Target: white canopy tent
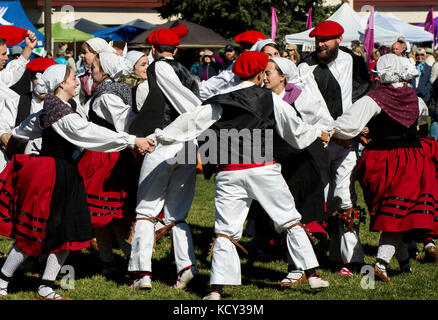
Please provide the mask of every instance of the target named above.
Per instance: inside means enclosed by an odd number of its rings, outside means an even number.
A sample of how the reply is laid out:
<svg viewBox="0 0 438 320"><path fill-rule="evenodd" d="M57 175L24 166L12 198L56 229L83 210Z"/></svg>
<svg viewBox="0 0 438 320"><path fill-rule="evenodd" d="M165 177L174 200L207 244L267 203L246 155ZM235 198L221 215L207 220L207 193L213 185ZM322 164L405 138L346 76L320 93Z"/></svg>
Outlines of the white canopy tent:
<svg viewBox="0 0 438 320"><path fill-rule="evenodd" d="M383 28L389 30L396 32L401 32L407 41L414 43L427 42L432 42L433 38L432 34L426 31L425 31L423 27L415 26L405 22L399 19L390 13L384 14L376 11L374 15L374 19L375 25ZM362 25L366 26L369 15L365 15L367 16L362 17Z"/></svg>
<svg viewBox="0 0 438 320"><path fill-rule="evenodd" d="M327 19L333 21L338 22L344 28L343 41L340 45L349 46L354 39L363 42L364 39L365 27L362 23L362 18L345 2L334 14ZM403 35L401 32L388 30L380 27L375 24L374 32L375 42L386 45L390 45L396 41L398 37ZM309 34L313 28L302 32L285 36L285 43L292 43L305 46L313 46L315 41L314 38L309 37Z"/></svg>

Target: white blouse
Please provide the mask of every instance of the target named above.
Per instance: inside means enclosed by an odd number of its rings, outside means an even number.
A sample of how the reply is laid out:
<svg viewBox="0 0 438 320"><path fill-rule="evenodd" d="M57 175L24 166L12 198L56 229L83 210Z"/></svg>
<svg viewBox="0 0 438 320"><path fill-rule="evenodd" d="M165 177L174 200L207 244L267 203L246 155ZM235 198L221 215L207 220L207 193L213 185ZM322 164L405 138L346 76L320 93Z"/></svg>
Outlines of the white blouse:
<svg viewBox="0 0 438 320"><path fill-rule="evenodd" d="M129 126L136 116L132 109L130 105L124 103L122 99L118 96L110 93L106 93L101 95L95 99L92 107L95 113L100 117L105 120L114 125L115 129L119 132L128 132ZM88 116L89 108L91 107L90 104L93 100L91 97L87 102L84 107L83 113Z"/></svg>
<svg viewBox="0 0 438 320"><path fill-rule="evenodd" d="M341 139L350 139L356 137L373 117L377 116L382 110L372 98L368 96L364 96L355 102L350 109L345 112L339 117L335 121L334 136ZM418 98L419 116L418 124L421 125L427 123L428 111L427 105L425 103L421 98Z"/></svg>
<svg viewBox="0 0 438 320"><path fill-rule="evenodd" d="M52 124L52 128L62 137L78 147L94 151L103 152L115 152L120 151L128 147L134 148L136 136L123 132L116 132L88 121L77 113L73 113L63 117ZM38 118L42 111L31 115L16 128L12 129L12 134L19 139L26 140L41 137L42 129L40 128Z"/></svg>

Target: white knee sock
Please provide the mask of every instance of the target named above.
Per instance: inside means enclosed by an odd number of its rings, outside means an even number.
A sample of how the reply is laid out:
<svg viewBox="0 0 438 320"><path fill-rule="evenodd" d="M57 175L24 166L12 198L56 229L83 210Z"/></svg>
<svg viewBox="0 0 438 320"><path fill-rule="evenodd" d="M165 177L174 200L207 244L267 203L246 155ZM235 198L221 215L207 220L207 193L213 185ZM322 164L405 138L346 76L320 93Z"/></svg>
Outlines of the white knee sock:
<svg viewBox="0 0 438 320"><path fill-rule="evenodd" d="M376 265L382 269L386 269L386 267L389 263L393 257L396 251L396 247L401 240L402 236L402 232L387 232L383 231L381 234L377 255L377 261Z"/></svg>
<svg viewBox="0 0 438 320"><path fill-rule="evenodd" d="M14 244L10 251L6 260L1 270L2 273L7 277L12 277L17 268L27 259L28 255L21 251L16 244Z"/></svg>
<svg viewBox="0 0 438 320"><path fill-rule="evenodd" d="M52 299L60 299L63 298L54 291L51 284L56 280L58 274L68 255L70 251L68 249L63 251L49 254L43 276L42 277L42 283L38 289L38 294L44 297Z"/></svg>
<svg viewBox="0 0 438 320"><path fill-rule="evenodd" d="M46 266L41 280L55 281L58 274L68 255L70 251L68 250L64 250L59 252L49 254L48 258L47 259Z"/></svg>
<svg viewBox="0 0 438 320"><path fill-rule="evenodd" d="M1 269L3 275L8 278L12 277L16 270L26 259L28 255L21 251L15 243L10 250L8 256ZM7 295L7 289L9 282L8 280L0 278L0 296L4 296Z"/></svg>

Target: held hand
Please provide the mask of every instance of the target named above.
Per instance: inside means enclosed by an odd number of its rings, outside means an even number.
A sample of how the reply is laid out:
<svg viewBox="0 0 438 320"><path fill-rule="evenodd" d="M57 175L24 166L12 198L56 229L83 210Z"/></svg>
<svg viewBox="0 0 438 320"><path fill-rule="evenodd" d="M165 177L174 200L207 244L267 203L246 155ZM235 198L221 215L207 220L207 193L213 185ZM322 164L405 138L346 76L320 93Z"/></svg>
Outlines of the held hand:
<svg viewBox="0 0 438 320"><path fill-rule="evenodd" d="M325 131L323 130L320 137L319 137L323 145L328 145L328 144L330 141L330 133L327 131Z"/></svg>
<svg viewBox="0 0 438 320"><path fill-rule="evenodd" d="M12 135L8 133L5 133L1 135L0 139L3 149L7 149L6 148Z"/></svg>
<svg viewBox="0 0 438 320"><path fill-rule="evenodd" d="M135 145L137 149L141 154L150 153L154 151L155 149L155 144L153 140L146 138L136 138L135 141Z"/></svg>
<svg viewBox="0 0 438 320"><path fill-rule="evenodd" d="M361 132L361 134L365 135L366 136L369 132L369 128L368 127L364 127Z"/></svg>

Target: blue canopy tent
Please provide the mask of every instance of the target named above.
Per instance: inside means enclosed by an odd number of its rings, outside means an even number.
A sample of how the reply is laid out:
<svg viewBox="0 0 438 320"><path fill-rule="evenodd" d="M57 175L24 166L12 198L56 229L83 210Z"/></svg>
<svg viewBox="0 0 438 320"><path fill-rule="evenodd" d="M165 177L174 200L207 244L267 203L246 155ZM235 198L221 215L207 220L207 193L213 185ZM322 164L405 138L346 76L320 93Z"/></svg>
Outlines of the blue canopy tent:
<svg viewBox="0 0 438 320"><path fill-rule="evenodd" d="M141 33L145 31L145 29L136 27L129 25L121 25L119 26L107 28L91 33L96 37L102 38L108 41L120 41L127 42L131 40Z"/></svg>
<svg viewBox="0 0 438 320"><path fill-rule="evenodd" d="M26 15L21 5L20 1L0 1L0 25L9 25L19 27L25 29L30 30L35 33L38 40L36 47L44 47L44 35L40 32L37 29L30 21ZM25 47L24 40L20 45L21 47Z"/></svg>

